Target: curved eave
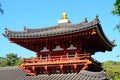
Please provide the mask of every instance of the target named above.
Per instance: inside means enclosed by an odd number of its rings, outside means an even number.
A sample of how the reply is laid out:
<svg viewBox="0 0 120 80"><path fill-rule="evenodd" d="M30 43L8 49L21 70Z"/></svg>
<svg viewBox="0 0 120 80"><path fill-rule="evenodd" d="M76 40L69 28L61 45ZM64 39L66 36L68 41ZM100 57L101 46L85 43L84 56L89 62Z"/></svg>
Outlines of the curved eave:
<svg viewBox="0 0 120 80"><path fill-rule="evenodd" d="M69 35L76 33L81 33L85 31L92 30L90 29L95 29L97 34L96 37L97 38L100 40L100 45L99 42L95 41L97 42L95 44L94 40L91 40L91 43L93 43L89 46L87 47L91 48L89 50L91 51L91 49L95 50L93 53L99 51L103 51L101 52L108 50L106 51L111 51L112 49L115 45L109 41L103 32L103 31L100 24L98 17L97 17L92 21L90 22L84 21L78 24L59 24L56 26L54 26L46 28L33 29L29 29L25 27L24 29L25 30L20 32L16 31L13 31L6 29L4 34L3 35L10 40L14 39L15 41L15 39L19 40L26 39L34 39L39 38L39 39L43 38L54 37L58 36L57 37L64 35L71 34ZM100 49L95 49L96 44L99 44L96 46ZM103 44L102 47L104 48L101 48L101 44ZM20 45L25 47L24 45L18 44ZM89 47L93 46L93 48L92 48Z"/></svg>
<svg viewBox="0 0 120 80"><path fill-rule="evenodd" d="M108 40L108 39L105 35L100 24L99 23L97 28L96 26L96 28L98 35L102 40L105 44L107 48L108 51L112 51L112 48L117 45L114 44L114 42Z"/></svg>

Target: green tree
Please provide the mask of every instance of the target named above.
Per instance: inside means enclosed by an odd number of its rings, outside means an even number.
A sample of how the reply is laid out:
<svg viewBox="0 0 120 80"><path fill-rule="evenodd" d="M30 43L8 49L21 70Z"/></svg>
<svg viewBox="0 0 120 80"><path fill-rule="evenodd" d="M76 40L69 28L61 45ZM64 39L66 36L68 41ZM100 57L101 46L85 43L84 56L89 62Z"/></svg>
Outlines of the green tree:
<svg viewBox="0 0 120 80"><path fill-rule="evenodd" d="M116 0L114 4L114 7L111 13L114 15L120 16L120 0ZM117 22L119 23L115 26L115 30L116 28L120 33L120 22Z"/></svg>
<svg viewBox="0 0 120 80"><path fill-rule="evenodd" d="M107 72L107 76L112 79L115 80L120 80L120 62L110 61L105 62L103 63L103 67Z"/></svg>
<svg viewBox="0 0 120 80"><path fill-rule="evenodd" d="M22 61L21 57L18 57L17 54L9 53L11 54L6 54L6 55L5 59L4 57L0 57L0 67L9 66L17 66L21 64L22 62Z"/></svg>
<svg viewBox="0 0 120 80"><path fill-rule="evenodd" d="M115 80L120 80L120 74L119 74L115 76L114 79Z"/></svg>
<svg viewBox="0 0 120 80"><path fill-rule="evenodd" d="M116 0L114 4L114 7L112 11L112 14L120 16L120 0Z"/></svg>
<svg viewBox="0 0 120 80"><path fill-rule="evenodd" d="M7 65L7 61L5 60L0 60L0 67L5 67Z"/></svg>
<svg viewBox="0 0 120 80"><path fill-rule="evenodd" d="M11 54L7 54L6 57L8 67L9 66L14 66L15 65L15 61L19 59L21 59L16 55L18 54L9 53Z"/></svg>
<svg viewBox="0 0 120 80"><path fill-rule="evenodd" d="M0 67L3 67L7 65L6 60L4 57L0 57Z"/></svg>
<svg viewBox="0 0 120 80"><path fill-rule="evenodd" d="M18 66L22 64L22 59L20 58L21 59L17 59L15 62L14 66Z"/></svg>

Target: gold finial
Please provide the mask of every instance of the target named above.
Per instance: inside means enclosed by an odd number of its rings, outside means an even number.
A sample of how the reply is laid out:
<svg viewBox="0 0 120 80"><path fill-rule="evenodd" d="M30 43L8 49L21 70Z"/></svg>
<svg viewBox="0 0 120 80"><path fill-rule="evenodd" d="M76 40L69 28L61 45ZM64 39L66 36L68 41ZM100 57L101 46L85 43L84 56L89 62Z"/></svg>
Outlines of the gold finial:
<svg viewBox="0 0 120 80"><path fill-rule="evenodd" d="M69 19L67 17L67 13L65 12L63 12L62 16L62 20Z"/></svg>
<svg viewBox="0 0 120 80"><path fill-rule="evenodd" d="M72 22L68 19L67 14L68 13L64 12L62 13L62 17L59 21L58 19L58 24L63 23L70 23Z"/></svg>

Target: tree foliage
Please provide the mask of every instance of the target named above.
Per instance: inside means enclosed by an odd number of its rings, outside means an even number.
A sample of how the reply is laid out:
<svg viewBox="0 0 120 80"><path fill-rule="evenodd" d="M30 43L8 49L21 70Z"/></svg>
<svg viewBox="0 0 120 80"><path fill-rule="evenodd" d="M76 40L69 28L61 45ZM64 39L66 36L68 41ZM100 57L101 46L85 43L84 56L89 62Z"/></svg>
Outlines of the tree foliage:
<svg viewBox="0 0 120 80"><path fill-rule="evenodd" d="M114 7L111 13L114 15L120 16L120 0L116 0L114 4ZM119 23L115 26L115 30L116 28L120 33L120 22L117 22Z"/></svg>
<svg viewBox="0 0 120 80"><path fill-rule="evenodd" d="M110 61L105 62L103 63L103 67L107 72L107 76L112 79L115 80L120 80L120 62Z"/></svg>
<svg viewBox="0 0 120 80"><path fill-rule="evenodd" d="M114 4L114 7L112 11L112 14L120 16L120 0L116 0Z"/></svg>
<svg viewBox="0 0 120 80"><path fill-rule="evenodd" d="M8 67L9 66L14 66L17 59L18 61L19 57L17 57L17 54L9 53L11 54L7 54L6 57Z"/></svg>
<svg viewBox="0 0 120 80"><path fill-rule="evenodd" d="M22 61L21 57L18 57L17 54L9 53L11 54L6 54L6 55L5 59L4 57L0 57L0 65L1 67L8 66L17 66L21 64L22 62Z"/></svg>
<svg viewBox="0 0 120 80"><path fill-rule="evenodd" d="M7 65L7 61L5 60L0 60L0 67L3 67Z"/></svg>

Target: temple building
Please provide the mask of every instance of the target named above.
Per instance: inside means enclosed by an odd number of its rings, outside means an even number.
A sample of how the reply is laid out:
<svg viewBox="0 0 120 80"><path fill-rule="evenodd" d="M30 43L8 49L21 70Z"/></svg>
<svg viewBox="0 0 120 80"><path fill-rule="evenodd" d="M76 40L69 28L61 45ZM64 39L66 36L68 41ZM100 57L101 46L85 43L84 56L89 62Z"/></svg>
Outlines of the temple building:
<svg viewBox="0 0 120 80"><path fill-rule="evenodd" d="M32 29L30 28L24 27L24 31L19 31L21 32L16 31L12 31L7 29L6 27L5 32L3 35L12 43L18 44L19 45L36 53L36 58L25 58L24 57L23 62L19 67L21 69L29 75L32 76L36 76L37 78L37 75L47 74L46 78L52 76L53 74L55 78L56 77L57 80L61 77L55 74L57 74L61 75L61 76L67 74L66 75L71 73L72 79L69 75L69 80L86 80L86 79L91 80L107 80L107 78L103 69L100 62L99 62L91 57L93 55L97 52L99 52L112 51L112 50L115 45L114 46L114 41L109 41L105 35L103 31L99 20L97 15L91 22L86 21L88 20L87 19L86 17L81 23L76 24L72 24L70 20L68 18L66 13L65 12L62 14L62 18L59 20L57 25L45 28ZM66 80L68 79L64 79L62 80ZM48 80L46 79L45 79L43 80ZM54 79L53 79L51 80L56 80ZM94 77L93 79L91 78Z"/></svg>

